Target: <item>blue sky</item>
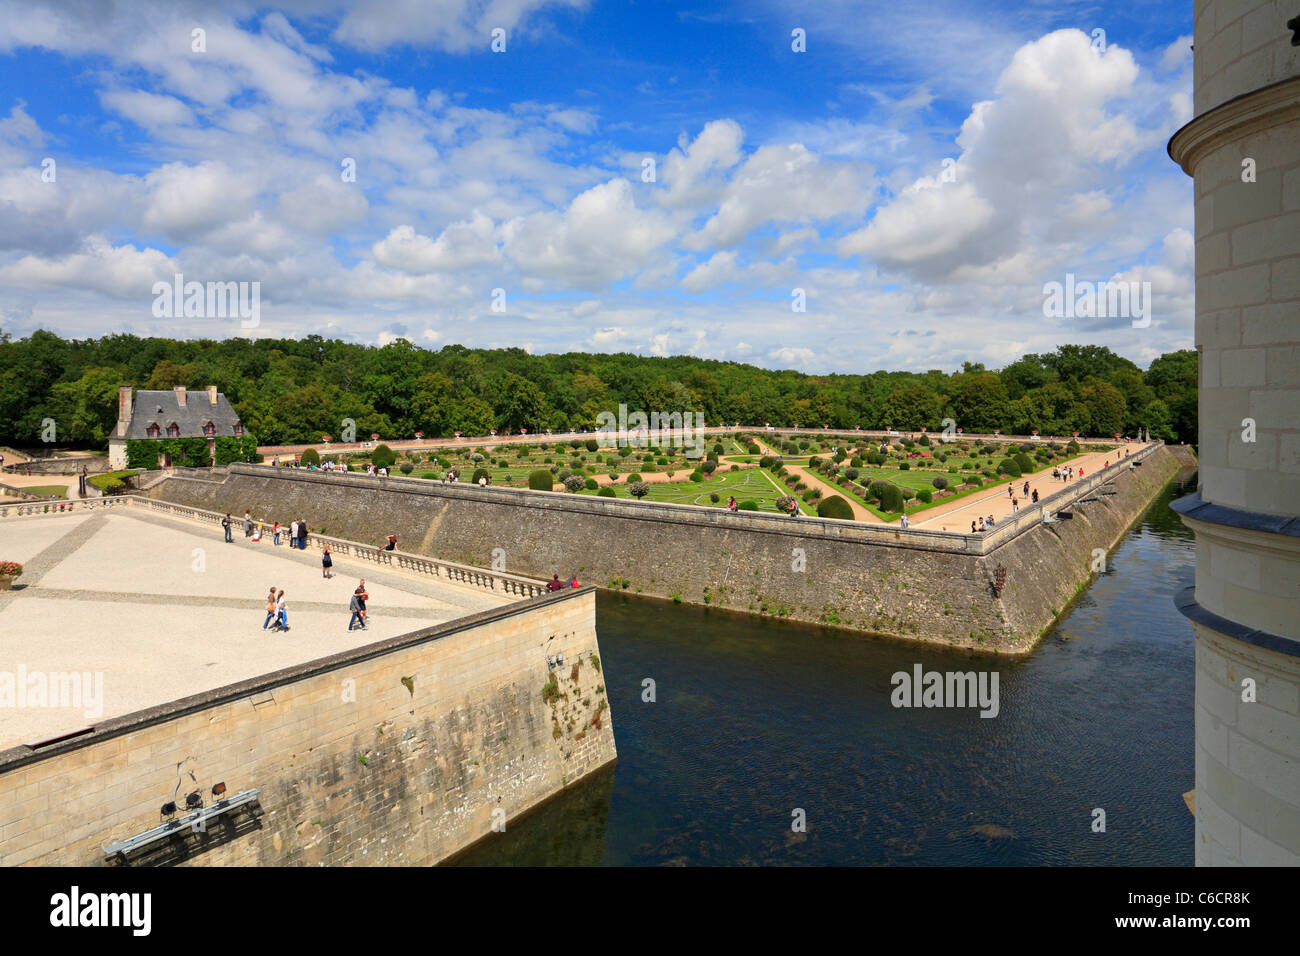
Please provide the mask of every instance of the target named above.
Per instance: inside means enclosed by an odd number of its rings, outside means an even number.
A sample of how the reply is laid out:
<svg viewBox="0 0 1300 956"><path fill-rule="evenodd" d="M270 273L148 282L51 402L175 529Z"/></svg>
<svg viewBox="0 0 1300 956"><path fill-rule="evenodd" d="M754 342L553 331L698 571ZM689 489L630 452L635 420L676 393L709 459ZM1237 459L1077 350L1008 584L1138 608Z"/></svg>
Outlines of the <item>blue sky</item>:
<svg viewBox="0 0 1300 956"><path fill-rule="evenodd" d="M189 3L0 3L0 329L19 336L41 327L79 338L121 331L188 337L327 335L380 344L400 335L416 343L696 355L813 372L959 367L966 359L994 366L1070 341L1104 344L1140 363L1192 342L1191 183L1163 152L1168 136L1190 118L1191 4L872 2L686 4L589 0L433 0L366 5L300 0L277 7ZM1043 283L1077 278L1151 282L1154 321L1136 329L1127 317L1063 320L1043 316ZM258 281L262 307L254 329L228 318L155 318L153 282ZM505 52L490 50L493 29L505 30ZM792 51L793 29L805 31L806 52ZM340 175L343 159L355 160L355 183ZM791 310L800 289L806 311Z"/></svg>

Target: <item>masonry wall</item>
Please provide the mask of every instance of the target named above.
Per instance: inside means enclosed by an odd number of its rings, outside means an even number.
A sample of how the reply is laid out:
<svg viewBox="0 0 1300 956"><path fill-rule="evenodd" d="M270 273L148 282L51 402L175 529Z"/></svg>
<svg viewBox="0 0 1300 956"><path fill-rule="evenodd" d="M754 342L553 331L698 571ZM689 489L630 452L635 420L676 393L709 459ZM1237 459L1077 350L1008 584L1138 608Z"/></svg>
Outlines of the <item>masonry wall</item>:
<svg viewBox="0 0 1300 956"><path fill-rule="evenodd" d="M1033 528L986 556L961 552L963 537L908 533L836 522L658 505L564 494L474 488L408 479L377 479L235 465L219 480L174 476L148 490L151 497L215 511L281 520L304 519L312 531L377 544L394 532L401 549L482 567L502 558L508 571L540 577L577 575L581 583L741 611L786 617L884 635L989 650L1027 653L1090 577L1093 548L1110 549L1180 465L1173 452L1162 447L1138 469L1121 470L1113 485L1116 493L1074 508L1075 519ZM999 563L1007 567L1007 586L1000 600L993 591L993 575Z"/></svg>
<svg viewBox="0 0 1300 956"><path fill-rule="evenodd" d="M209 802L211 785L225 781L230 795L253 787L262 791L255 813L233 815L149 856L148 863L185 861L208 865L429 865L492 833L495 820L509 824L526 810L616 759L594 624L594 590L583 589L522 602L100 725L91 735L35 752L24 746L0 753L0 865L93 865L105 863L103 847L158 825L160 805L174 798L180 769L179 799L198 788ZM555 676L555 702L543 701L543 688ZM562 654L565 666L551 670L546 658Z"/></svg>

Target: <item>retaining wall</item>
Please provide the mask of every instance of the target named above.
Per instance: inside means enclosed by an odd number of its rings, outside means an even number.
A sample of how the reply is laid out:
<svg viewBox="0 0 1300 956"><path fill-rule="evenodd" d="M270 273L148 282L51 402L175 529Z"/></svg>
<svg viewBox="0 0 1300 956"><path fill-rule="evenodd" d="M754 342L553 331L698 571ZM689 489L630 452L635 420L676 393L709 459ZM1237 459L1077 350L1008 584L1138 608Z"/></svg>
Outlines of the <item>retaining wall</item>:
<svg viewBox="0 0 1300 956"><path fill-rule="evenodd" d="M1095 498L1071 507L1073 520L1043 524L1043 508L1027 509L993 535L977 536L774 515L503 488L481 488L412 479L335 474L235 464L220 482L175 476L147 490L150 497L216 511L282 521L305 519L312 531L378 544L395 533L403 550L544 578L576 574L582 583L747 612L774 615L896 637L1017 653L1028 652L1089 578L1094 548L1111 548L1180 466L1171 450L1159 445L1145 453L1142 467L1116 466L1078 486ZM992 586L999 563L1007 570L1006 588L999 597Z"/></svg>
<svg viewBox="0 0 1300 956"><path fill-rule="evenodd" d="M208 821L205 831L167 839L130 862L224 865L425 865L436 863L486 836L616 757L594 626L595 590L586 588L520 602L100 724L89 734L38 749L24 746L0 752L0 865L93 865L111 862L103 848L158 825L161 805L197 789L209 803L212 784L225 782L228 796L253 788L261 792L255 805ZM558 698L553 709L543 698L543 689L554 676ZM564 667L547 665L559 653Z"/></svg>

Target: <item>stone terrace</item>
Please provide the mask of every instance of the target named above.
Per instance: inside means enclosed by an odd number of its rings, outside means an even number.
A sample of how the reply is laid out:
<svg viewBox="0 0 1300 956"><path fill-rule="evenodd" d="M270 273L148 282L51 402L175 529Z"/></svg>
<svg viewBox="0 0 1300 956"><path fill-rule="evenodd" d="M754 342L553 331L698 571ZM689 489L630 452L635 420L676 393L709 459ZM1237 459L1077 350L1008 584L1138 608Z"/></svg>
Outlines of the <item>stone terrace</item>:
<svg viewBox="0 0 1300 956"><path fill-rule="evenodd" d="M516 597L335 555L334 578L322 579L319 550L303 552L243 538L241 526L233 529L234 543L225 544L220 529L130 508L8 519L0 528L0 558L22 562L25 570L12 591L0 592L0 682L26 675L77 672L102 674L102 706L33 706L20 687L15 700L6 699L0 686L0 749L77 731L99 722L512 602ZM278 634L262 630L266 593L272 585L285 591L290 631ZM362 576L369 592L370 629L348 632L348 599Z"/></svg>

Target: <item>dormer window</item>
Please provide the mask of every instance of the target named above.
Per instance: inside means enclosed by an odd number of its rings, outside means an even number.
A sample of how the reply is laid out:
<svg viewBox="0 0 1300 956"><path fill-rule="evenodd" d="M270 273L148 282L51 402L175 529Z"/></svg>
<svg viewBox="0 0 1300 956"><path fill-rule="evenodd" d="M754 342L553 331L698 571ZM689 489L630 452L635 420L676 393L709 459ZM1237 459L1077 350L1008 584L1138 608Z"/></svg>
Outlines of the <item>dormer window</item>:
<svg viewBox="0 0 1300 956"><path fill-rule="evenodd" d="M172 423L167 426L167 436L170 438L178 438L180 435L180 431L178 426L176 423Z"/></svg>
<svg viewBox="0 0 1300 956"><path fill-rule="evenodd" d="M212 422L208 422L203 426L203 430L205 437L213 437L215 434L215 427Z"/></svg>
<svg viewBox="0 0 1300 956"><path fill-rule="evenodd" d="M151 423L147 429L147 438L155 439L160 437L160 431L159 426L155 423Z"/></svg>
<svg viewBox="0 0 1300 956"><path fill-rule="evenodd" d="M244 433L244 427L242 423L237 421L234 425L234 434L237 436L242 436Z"/></svg>

